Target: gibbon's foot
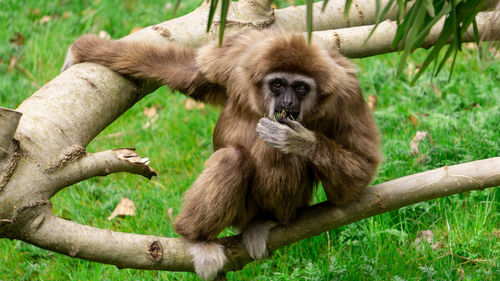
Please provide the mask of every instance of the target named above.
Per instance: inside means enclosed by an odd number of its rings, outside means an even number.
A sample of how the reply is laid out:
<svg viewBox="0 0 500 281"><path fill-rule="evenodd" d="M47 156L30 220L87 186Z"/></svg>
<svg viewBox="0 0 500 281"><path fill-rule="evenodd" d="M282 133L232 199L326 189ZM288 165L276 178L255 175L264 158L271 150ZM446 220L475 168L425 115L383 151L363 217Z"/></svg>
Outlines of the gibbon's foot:
<svg viewBox="0 0 500 281"><path fill-rule="evenodd" d="M267 245L268 237L270 229L277 225L277 223L273 221L254 221L244 229L242 236L243 243L246 249L249 254L253 259L258 260L268 257Z"/></svg>
<svg viewBox="0 0 500 281"><path fill-rule="evenodd" d="M218 272L222 269L226 261L226 255L225 257L223 246L215 242L207 241L200 241L192 243L189 247L189 251L192 257L195 269L196 274L201 278L205 280L212 280L216 277Z"/></svg>

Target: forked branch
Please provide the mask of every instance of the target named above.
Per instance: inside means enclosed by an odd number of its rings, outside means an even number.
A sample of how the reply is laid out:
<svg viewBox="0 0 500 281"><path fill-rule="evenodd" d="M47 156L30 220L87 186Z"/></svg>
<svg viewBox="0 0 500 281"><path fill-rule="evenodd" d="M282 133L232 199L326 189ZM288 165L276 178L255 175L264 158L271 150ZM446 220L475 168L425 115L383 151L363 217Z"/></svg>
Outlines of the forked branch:
<svg viewBox="0 0 500 281"><path fill-rule="evenodd" d="M334 208L325 202L308 208L290 225L277 227L271 230L268 246L271 250L279 249L294 242L319 234L325 231L385 212L423 201L472 190L479 190L500 185L500 157L496 157L437 169L405 177L377 185L368 189L359 201L342 208ZM46 249L67 255L93 261L115 265L120 268L153 269L175 271L193 271L191 257L187 250L188 242L180 238L167 238L108 231L82 225L54 217L51 212L49 204L37 216L21 215L25 218L29 217L31 222L22 221L17 231L21 234L17 238ZM240 241L240 236L221 238L226 248L227 262L225 271L241 269L244 265L252 261ZM29 212L31 208L26 208L24 212ZM18 222L14 219L14 227Z"/></svg>

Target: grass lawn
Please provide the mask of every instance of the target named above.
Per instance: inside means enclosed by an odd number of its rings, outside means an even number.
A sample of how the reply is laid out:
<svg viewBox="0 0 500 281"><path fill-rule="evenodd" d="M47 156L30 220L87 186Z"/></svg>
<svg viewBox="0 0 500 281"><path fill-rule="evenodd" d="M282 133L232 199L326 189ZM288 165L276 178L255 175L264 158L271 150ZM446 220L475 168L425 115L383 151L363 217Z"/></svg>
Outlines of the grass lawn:
<svg viewBox="0 0 500 281"><path fill-rule="evenodd" d="M370 218L294 244L274 253L271 259L249 264L240 272L227 274L231 280L500 280L500 188L462 194L421 203ZM477 50L466 49L458 57L452 79L448 81L449 67L433 80L428 72L413 87L408 84L409 76L423 59L425 51L414 52L404 75L395 77L398 55L392 54L356 60L365 97L372 94L379 98L375 114L383 139L384 162L380 168L375 184L430 169L500 155L500 57L478 60ZM56 215L81 223L110 230L176 237L169 214L170 208L176 215L180 210L182 194L194 180L212 151L211 135L218 115L217 108L186 110L183 96L162 88L142 100L97 137L87 149L92 152L121 147L136 147L140 155L147 157L160 176L149 181L135 175L119 174L85 181L62 191L52 199ZM26 98L58 74L69 45L82 34L106 31L114 40L127 35L135 27L143 27L173 18L166 1L110 0L88 1L0 0L0 106L15 108ZM0 280L196 280L195 274L125 269L71 258L43 250L22 242L3 239L0 243ZM122 196L129 198L136 203L137 215L108 221L108 217ZM416 131L427 131L432 137L419 142L420 153L412 157L409 145ZM185 0L177 14L187 13L199 5L202 0ZM155 121L146 126L150 119L143 112L145 107L161 108ZM423 231L433 234L431 243L414 242ZM323 192L317 191L315 202L324 200ZM222 235L229 235L233 232L227 229Z"/></svg>

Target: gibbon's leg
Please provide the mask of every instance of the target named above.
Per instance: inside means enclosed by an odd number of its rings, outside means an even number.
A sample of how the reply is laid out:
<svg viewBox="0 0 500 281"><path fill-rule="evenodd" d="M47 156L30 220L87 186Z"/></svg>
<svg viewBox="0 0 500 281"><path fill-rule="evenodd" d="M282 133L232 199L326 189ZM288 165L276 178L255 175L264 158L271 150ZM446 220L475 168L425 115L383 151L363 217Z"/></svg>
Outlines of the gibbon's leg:
<svg viewBox="0 0 500 281"><path fill-rule="evenodd" d="M183 208L174 225L177 232L193 243L189 250L192 256L196 272L199 276L205 279L212 279L223 266L226 259L223 251L223 247L214 241L222 230L233 222L238 215L245 211L245 199L249 178L253 168L244 149L230 147L217 150L209 159L204 170L184 196Z"/></svg>
<svg viewBox="0 0 500 281"><path fill-rule="evenodd" d="M268 236L270 229L277 225L278 223L274 221L266 221L256 220L251 223L243 230L242 237L243 243L247 251L252 258L256 260L262 259L268 256L267 247Z"/></svg>

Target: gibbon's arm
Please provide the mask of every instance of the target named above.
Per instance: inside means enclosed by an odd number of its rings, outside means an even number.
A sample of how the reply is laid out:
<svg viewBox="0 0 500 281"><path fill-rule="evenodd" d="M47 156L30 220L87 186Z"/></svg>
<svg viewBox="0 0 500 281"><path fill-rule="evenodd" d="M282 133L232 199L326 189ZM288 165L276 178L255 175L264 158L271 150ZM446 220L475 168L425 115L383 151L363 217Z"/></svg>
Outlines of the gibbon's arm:
<svg viewBox="0 0 500 281"><path fill-rule="evenodd" d="M302 156L312 163L314 171L322 183L329 201L338 206L343 205L359 197L363 189L367 187L374 175L380 161L378 146L378 137L374 125L365 132L347 131L341 136L352 146L347 148L319 132L312 131L304 127L300 123L286 119L285 124L275 122L268 118L262 118L257 126L257 130L261 138L269 145L279 149L286 153L294 153Z"/></svg>
<svg viewBox="0 0 500 281"><path fill-rule="evenodd" d="M200 71L195 62L196 50L189 48L182 48L173 44L147 44L131 41L111 41L102 39L94 35L84 35L70 46L62 71L77 63L86 62L93 62L104 66L123 75L136 79L144 79L156 81L163 85L167 85L173 90L179 91L197 100L217 105L223 105L226 99L226 94L221 86L207 80L204 74Z"/></svg>

